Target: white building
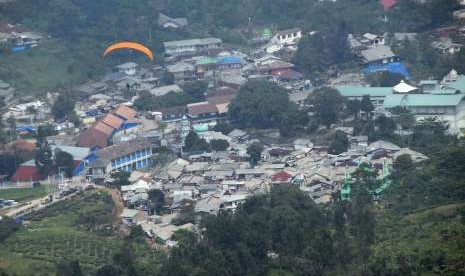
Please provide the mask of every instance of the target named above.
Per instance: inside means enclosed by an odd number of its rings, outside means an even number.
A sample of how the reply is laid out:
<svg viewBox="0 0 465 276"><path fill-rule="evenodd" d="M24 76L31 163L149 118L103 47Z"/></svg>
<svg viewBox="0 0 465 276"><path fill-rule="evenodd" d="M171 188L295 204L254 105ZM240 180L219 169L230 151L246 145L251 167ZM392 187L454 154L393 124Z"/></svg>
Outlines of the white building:
<svg viewBox="0 0 465 276"><path fill-rule="evenodd" d="M187 54L191 54L196 53L203 52L214 49L218 49L222 47L222 40L218 38L206 38L202 39L195 39L174 41L164 42L165 52L166 55L173 56Z"/></svg>
<svg viewBox="0 0 465 276"><path fill-rule="evenodd" d="M135 75L137 70L138 64L133 62L129 62L116 66L115 68L117 72L130 76Z"/></svg>
<svg viewBox="0 0 465 276"><path fill-rule="evenodd" d="M386 96L384 103L384 108L387 110L397 107L402 107L406 108L419 120L430 118L436 118L449 125L449 132L455 134L463 134L465 129L465 94L394 94Z"/></svg>

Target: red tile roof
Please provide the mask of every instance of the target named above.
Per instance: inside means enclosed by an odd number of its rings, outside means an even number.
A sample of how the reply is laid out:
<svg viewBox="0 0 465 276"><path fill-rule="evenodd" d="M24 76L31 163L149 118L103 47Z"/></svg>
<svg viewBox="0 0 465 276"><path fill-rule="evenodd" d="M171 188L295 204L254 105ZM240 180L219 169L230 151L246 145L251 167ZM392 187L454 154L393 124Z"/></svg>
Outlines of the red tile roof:
<svg viewBox="0 0 465 276"><path fill-rule="evenodd" d="M98 128L92 127L81 133L81 134L78 139L78 145L82 147L88 147L90 148L96 146L103 148L108 146L108 141L111 135L101 131ZM103 125L107 128L111 129L110 127L102 123L101 124Z"/></svg>
<svg viewBox="0 0 465 276"><path fill-rule="evenodd" d="M14 148L18 150L31 151L35 151L37 148L35 144L27 141L25 140L20 140L22 139L15 141L14 146Z"/></svg>
<svg viewBox="0 0 465 276"><path fill-rule="evenodd" d="M102 122L98 122L91 127L95 129L97 129L96 130L105 134L109 136L111 136L114 130L111 126L109 126L106 124Z"/></svg>
<svg viewBox="0 0 465 276"><path fill-rule="evenodd" d="M215 104L219 104L230 103L233 99L237 97L238 94L227 94L229 95L225 95L209 97L208 96L207 101L210 103Z"/></svg>
<svg viewBox="0 0 465 276"><path fill-rule="evenodd" d="M18 181L35 181L44 179L44 177L40 176L36 167L34 166L28 166L20 165L22 166L18 167L15 173L11 178L11 181L15 182Z"/></svg>
<svg viewBox="0 0 465 276"><path fill-rule="evenodd" d="M118 130L124 122L123 119L112 114L108 114L104 116L100 121L105 124L116 130Z"/></svg>
<svg viewBox="0 0 465 276"><path fill-rule="evenodd" d="M129 120L134 118L137 114L138 113L134 110L124 105L119 105L113 112L113 114L125 119L125 120Z"/></svg>
<svg viewBox="0 0 465 276"><path fill-rule="evenodd" d="M292 177L293 176L284 171L280 171L282 172L277 173L272 176L272 182L288 182Z"/></svg>
<svg viewBox="0 0 465 276"><path fill-rule="evenodd" d="M193 116L210 113L215 113L219 111L215 105L208 102L200 102L198 103L188 104L187 106L189 115L195 115Z"/></svg>

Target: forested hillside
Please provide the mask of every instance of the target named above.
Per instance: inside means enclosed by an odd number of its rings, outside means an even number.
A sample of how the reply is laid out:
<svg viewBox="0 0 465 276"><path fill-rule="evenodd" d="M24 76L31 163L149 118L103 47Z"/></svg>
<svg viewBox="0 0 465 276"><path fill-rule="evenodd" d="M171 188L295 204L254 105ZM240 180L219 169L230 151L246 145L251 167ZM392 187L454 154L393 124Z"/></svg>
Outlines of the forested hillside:
<svg viewBox="0 0 465 276"><path fill-rule="evenodd" d="M24 0L11 2L2 7L0 18L5 19L12 23L21 23L34 30L40 31L56 39L44 44L38 53L29 53L33 58L24 58L7 55L10 67L0 66L0 78L13 79L20 92L36 92L42 93L48 90L58 90L101 76L105 71L106 67L124 59L99 60L103 48L114 41L133 40L143 43L155 52L158 63L162 62L163 41L212 36L221 37L225 42L240 47L247 47L250 39L258 35L265 28L276 30L298 26L307 31L320 31L326 34L349 33L362 34L366 32L380 33L402 31L400 32L424 31L441 25L451 20L456 0L433 0L424 5L412 0L402 1L388 12L389 22L383 22L383 9L378 0L341 0L336 2L311 0L292 0L282 1L248 0L230 1L208 0L197 1L189 0L105 0L99 1L77 0ZM180 30L170 30L159 28L157 23L159 12L174 16L187 17L189 24L188 28ZM340 43L330 44L330 49L336 48ZM335 63L330 55L326 63ZM41 78L42 83L33 81ZM306 72L309 76L315 72ZM43 70L44 66L50 70Z"/></svg>

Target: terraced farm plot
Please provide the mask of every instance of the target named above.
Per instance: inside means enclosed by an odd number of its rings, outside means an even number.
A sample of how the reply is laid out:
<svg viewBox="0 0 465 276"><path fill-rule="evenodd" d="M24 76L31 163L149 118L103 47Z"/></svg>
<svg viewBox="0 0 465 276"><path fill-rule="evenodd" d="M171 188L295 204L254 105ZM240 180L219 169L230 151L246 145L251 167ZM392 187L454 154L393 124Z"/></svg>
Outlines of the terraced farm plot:
<svg viewBox="0 0 465 276"><path fill-rule="evenodd" d="M114 234L112 227L112 213L113 203L110 196L106 192L100 191L93 191L78 196L71 200L60 202L38 212L27 215L24 219L31 222L7 239L0 247L0 271L4 270L8 273L19 275L55 275L55 268L56 264L64 261L79 260L81 267L86 274L93 274L100 267L111 262L113 255L120 250L125 242L124 239ZM145 244L138 244L133 246L135 256L143 265L147 264L154 265L159 257L159 253L151 249Z"/></svg>

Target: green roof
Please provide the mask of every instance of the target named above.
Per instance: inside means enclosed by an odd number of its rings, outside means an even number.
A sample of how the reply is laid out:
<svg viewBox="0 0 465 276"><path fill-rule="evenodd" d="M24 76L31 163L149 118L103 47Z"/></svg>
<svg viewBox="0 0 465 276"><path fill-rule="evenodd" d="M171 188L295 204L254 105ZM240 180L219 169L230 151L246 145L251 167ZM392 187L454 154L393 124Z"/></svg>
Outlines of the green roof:
<svg viewBox="0 0 465 276"><path fill-rule="evenodd" d="M267 28L263 30L261 34L263 38L264 37L267 38L267 37L271 37L272 36L272 32L271 29Z"/></svg>
<svg viewBox="0 0 465 276"><path fill-rule="evenodd" d="M347 97L362 97L366 95L370 96L371 97L383 97L394 94L393 93L393 91L392 87L357 87L348 86L344 87L338 87L336 88L342 96Z"/></svg>
<svg viewBox="0 0 465 276"><path fill-rule="evenodd" d="M457 80L449 85L450 88L461 91L463 93L465 93L465 76L463 75L462 75L458 77Z"/></svg>
<svg viewBox="0 0 465 276"><path fill-rule="evenodd" d="M393 94L395 95L390 95L385 98L384 105L385 108L392 108L397 106L414 107L423 107L444 106L457 106L462 100L465 96L462 94L447 95L427 94L409 94L405 95L397 94Z"/></svg>
<svg viewBox="0 0 465 276"><path fill-rule="evenodd" d="M196 133L202 133L207 132L209 128L208 125L209 124L197 124L199 125L194 125L193 128Z"/></svg>
<svg viewBox="0 0 465 276"><path fill-rule="evenodd" d="M197 65L214 64L216 63L216 59L208 57L204 57L202 58L197 61Z"/></svg>

